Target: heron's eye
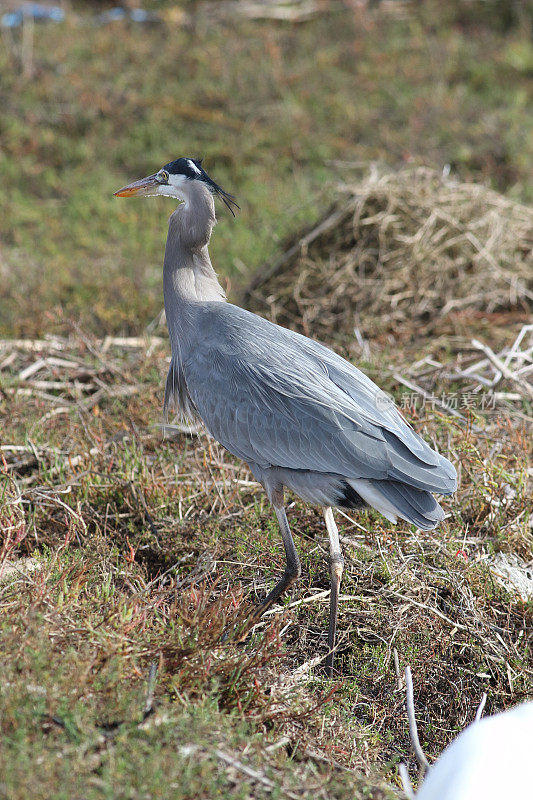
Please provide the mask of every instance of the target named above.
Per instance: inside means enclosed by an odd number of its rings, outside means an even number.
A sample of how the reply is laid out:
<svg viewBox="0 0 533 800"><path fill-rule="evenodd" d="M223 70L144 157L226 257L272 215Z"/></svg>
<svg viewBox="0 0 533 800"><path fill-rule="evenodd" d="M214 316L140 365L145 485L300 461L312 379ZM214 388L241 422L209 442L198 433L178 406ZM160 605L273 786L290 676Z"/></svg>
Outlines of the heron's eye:
<svg viewBox="0 0 533 800"><path fill-rule="evenodd" d="M164 184L168 183L169 177L169 173L164 170L160 170L157 174L156 178L160 183L164 183Z"/></svg>

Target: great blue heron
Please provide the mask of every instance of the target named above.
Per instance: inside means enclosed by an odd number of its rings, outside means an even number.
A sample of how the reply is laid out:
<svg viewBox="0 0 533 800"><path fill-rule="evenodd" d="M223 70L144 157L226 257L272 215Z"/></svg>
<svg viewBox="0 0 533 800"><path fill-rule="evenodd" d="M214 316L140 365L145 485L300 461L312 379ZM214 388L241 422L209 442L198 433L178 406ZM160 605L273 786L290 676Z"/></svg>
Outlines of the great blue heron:
<svg viewBox="0 0 533 800"><path fill-rule="evenodd" d="M279 523L286 556L285 574L252 615L257 620L301 575L301 567L284 508L284 488L289 489L305 501L323 506L329 536L331 588L326 671L332 675L339 591L344 562L331 506L354 508L372 506L394 523L398 516L424 530L433 529L445 514L430 492L449 494L456 489L456 471L450 462L429 447L405 421L386 395L361 371L323 345L227 302L207 251L215 219L214 197L220 197L232 213L237 203L208 176L198 159L180 158L169 163L153 175L133 183L115 193L119 197L163 195L183 201L170 217L164 262L164 301L172 354L165 392L165 411L173 404L184 417L200 419L211 435L233 454L245 460L271 500Z"/></svg>

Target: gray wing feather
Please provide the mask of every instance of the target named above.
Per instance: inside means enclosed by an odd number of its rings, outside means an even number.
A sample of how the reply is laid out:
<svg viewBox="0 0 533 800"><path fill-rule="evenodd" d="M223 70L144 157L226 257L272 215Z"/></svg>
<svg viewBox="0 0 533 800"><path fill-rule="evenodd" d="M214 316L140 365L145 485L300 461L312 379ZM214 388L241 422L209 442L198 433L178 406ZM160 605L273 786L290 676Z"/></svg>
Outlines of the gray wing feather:
<svg viewBox="0 0 533 800"><path fill-rule="evenodd" d="M183 366L191 399L210 433L232 453L264 468L272 466L339 474L348 478L394 479L422 489L446 493L454 491L456 482L455 470L449 461L436 453L410 428L387 398L367 376L325 347L228 304L212 303L202 319L202 333L191 356Z"/></svg>

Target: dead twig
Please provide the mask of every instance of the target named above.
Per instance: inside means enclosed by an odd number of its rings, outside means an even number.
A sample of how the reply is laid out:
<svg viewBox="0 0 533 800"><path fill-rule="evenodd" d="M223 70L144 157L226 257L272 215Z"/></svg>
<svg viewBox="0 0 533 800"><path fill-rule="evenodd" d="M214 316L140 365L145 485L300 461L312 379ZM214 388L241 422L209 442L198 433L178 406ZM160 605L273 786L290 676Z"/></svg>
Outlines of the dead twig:
<svg viewBox="0 0 533 800"><path fill-rule="evenodd" d="M408 664L405 669L406 693L406 705L408 720L410 738L416 758L421 770L422 776L430 769L430 765L423 751L419 740L415 713L413 684L410 666Z"/></svg>
<svg viewBox="0 0 533 800"><path fill-rule="evenodd" d="M406 765L403 762L399 764L399 773L402 784L402 787L408 799L409 800L415 800L415 796L414 791L408 772Z"/></svg>
<svg viewBox="0 0 533 800"><path fill-rule="evenodd" d="M485 691L482 696L482 698L477 709L475 717L475 721L477 722L481 719L485 706L487 699L487 694Z"/></svg>
<svg viewBox="0 0 533 800"><path fill-rule="evenodd" d="M533 399L533 386L524 381L507 366L494 352L489 346L476 339L472 339L472 345L477 349L482 351L501 374L505 378L521 388L526 393L530 399Z"/></svg>
<svg viewBox="0 0 533 800"><path fill-rule="evenodd" d="M157 662L153 662L150 666L149 670L147 688L142 721L143 722L153 713L154 707L154 695L158 666Z"/></svg>
<svg viewBox="0 0 533 800"><path fill-rule="evenodd" d="M263 774L245 764L241 761L233 756L217 748L214 753L217 758L253 780L264 786L270 790L274 790L275 784ZM287 796L295 797L297 796L291 794Z"/></svg>

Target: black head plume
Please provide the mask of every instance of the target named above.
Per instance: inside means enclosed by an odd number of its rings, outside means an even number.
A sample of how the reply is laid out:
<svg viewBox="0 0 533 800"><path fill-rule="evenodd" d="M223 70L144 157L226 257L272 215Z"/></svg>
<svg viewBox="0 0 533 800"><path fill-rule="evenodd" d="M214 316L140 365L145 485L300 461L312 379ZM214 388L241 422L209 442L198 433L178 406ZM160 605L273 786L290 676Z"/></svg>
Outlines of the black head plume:
<svg viewBox="0 0 533 800"><path fill-rule="evenodd" d="M235 218L235 213L234 208L240 209L234 197L225 191L211 179L202 166L202 159L187 158L183 157L164 165L163 169L170 174L180 174L191 180L199 180L205 183L210 189L212 193L218 195Z"/></svg>

